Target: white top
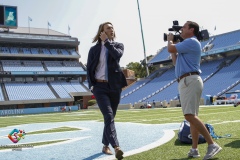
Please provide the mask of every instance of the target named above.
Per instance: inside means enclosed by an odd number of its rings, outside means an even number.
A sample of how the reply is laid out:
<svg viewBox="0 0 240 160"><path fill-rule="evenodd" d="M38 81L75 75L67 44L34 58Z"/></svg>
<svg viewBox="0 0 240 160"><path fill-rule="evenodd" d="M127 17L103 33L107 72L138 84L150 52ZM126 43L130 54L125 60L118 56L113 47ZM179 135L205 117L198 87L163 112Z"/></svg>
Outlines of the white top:
<svg viewBox="0 0 240 160"><path fill-rule="evenodd" d="M105 46L103 45L106 44L102 41L101 53L100 54L99 62L96 68L95 73L95 78L101 80L107 80L105 75L106 75L107 62L106 51L107 50Z"/></svg>

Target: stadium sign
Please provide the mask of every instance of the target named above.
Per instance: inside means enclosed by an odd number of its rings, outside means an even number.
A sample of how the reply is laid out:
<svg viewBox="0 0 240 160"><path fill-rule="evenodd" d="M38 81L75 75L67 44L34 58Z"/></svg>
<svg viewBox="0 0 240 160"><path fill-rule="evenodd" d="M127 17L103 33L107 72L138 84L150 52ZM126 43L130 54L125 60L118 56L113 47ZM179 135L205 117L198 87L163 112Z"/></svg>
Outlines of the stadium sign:
<svg viewBox="0 0 240 160"><path fill-rule="evenodd" d="M58 112L62 112L63 110L62 111L63 106L57 106L55 107L45 107L35 108L31 108L15 109L1 110L0 112L0 116L19 115L26 114L32 114L47 113ZM74 106L68 106L68 110L65 109L64 111L69 111L69 107L71 111L76 111L80 108L76 105Z"/></svg>
<svg viewBox="0 0 240 160"><path fill-rule="evenodd" d="M8 110L2 110L0 116L14 115L17 114L24 114L24 110L22 109L12 109Z"/></svg>
<svg viewBox="0 0 240 160"><path fill-rule="evenodd" d="M17 8L16 6L10 6L0 5L0 27L5 28L16 28L18 27Z"/></svg>

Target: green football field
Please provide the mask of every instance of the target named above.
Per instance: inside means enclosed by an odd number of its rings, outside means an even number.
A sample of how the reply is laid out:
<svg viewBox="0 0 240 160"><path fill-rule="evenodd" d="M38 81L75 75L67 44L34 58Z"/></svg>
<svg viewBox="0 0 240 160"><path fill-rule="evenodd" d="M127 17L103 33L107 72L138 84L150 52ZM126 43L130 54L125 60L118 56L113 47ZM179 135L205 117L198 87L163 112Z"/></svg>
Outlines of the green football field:
<svg viewBox="0 0 240 160"><path fill-rule="evenodd" d="M214 159L225 160L235 160L240 159L240 151L239 153L240 145L240 107L226 106L208 106L206 107L200 107L199 117L206 123L212 124L217 135L231 134L231 137L227 138L222 138L215 140L223 149ZM48 123L56 122L92 120L101 121L103 120L102 115L98 109L91 109L87 110L82 110L74 112L56 113L28 115L12 116L0 117L0 127L4 127L23 124L34 123L43 123L50 122ZM157 108L153 109L144 109L122 110L118 110L115 120L117 122L129 122L149 124L179 123L179 124L183 121L183 117L182 113L181 108ZM190 159L186 156L191 146L189 145L179 143L177 139L177 135L178 129L175 132L175 137L170 141L158 147L142 153L123 158L129 160L159 160L179 160ZM199 149L202 159L206 152L207 144L200 144L198 149ZM134 133L137 134L142 134L140 133ZM151 131L148 132L151 134Z"/></svg>

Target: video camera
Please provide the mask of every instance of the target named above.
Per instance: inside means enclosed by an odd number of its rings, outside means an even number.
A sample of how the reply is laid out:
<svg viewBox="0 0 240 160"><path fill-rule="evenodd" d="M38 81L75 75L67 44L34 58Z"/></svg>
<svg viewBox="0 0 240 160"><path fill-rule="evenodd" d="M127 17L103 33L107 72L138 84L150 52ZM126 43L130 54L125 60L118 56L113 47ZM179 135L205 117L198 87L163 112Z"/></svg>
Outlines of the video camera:
<svg viewBox="0 0 240 160"><path fill-rule="evenodd" d="M173 41L175 42L179 41L182 42L183 40L183 38L179 35L181 34L180 29L181 31L182 26L179 26L179 24L177 20L176 20L172 22L174 23L173 24L172 28L169 28L168 31L175 31L175 33ZM199 32L197 36L197 39L200 41L208 40L209 38L209 34L207 30L203 30L199 31ZM164 38L163 36L164 41L167 41L167 35L168 34L164 33Z"/></svg>

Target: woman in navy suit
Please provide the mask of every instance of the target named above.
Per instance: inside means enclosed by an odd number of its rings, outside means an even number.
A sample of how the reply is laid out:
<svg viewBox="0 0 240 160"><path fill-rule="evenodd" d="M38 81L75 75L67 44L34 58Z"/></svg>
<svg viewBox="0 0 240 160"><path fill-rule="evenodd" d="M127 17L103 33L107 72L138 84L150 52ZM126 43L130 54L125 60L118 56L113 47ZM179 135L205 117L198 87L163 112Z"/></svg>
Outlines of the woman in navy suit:
<svg viewBox="0 0 240 160"><path fill-rule="evenodd" d="M123 54L124 50L124 44L120 43L114 41L115 37L115 32L112 23L106 22L99 26L97 34L93 39L93 43L97 43L91 47L88 55L87 68L87 75L89 86L95 97L97 101L99 107L103 115L104 119L104 125L102 142L104 146L102 150L103 153L111 155L112 153L109 147L109 143L113 147L115 151L115 155L117 159L123 159L123 151L120 149L115 126L114 119L120 100L121 92L123 87L127 86L126 79L120 67L119 62Z"/></svg>

